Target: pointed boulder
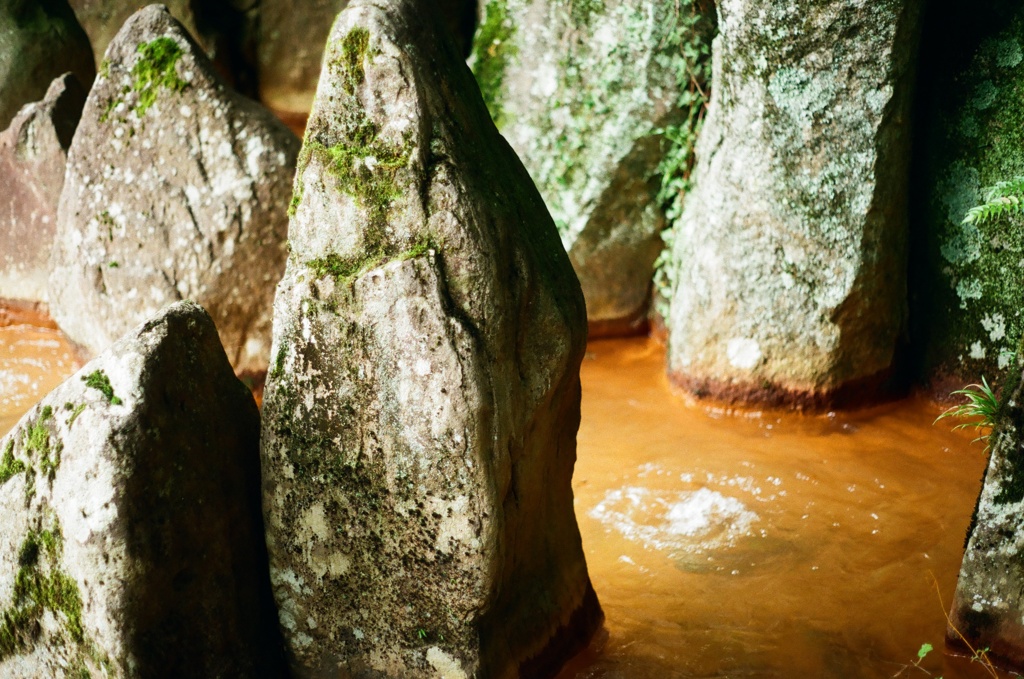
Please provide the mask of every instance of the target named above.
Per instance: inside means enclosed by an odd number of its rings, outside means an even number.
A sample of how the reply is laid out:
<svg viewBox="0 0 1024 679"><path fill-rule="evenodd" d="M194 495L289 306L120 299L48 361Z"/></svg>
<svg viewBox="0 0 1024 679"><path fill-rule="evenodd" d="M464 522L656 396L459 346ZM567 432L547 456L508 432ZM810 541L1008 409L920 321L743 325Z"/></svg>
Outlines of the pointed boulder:
<svg viewBox="0 0 1024 679"><path fill-rule="evenodd" d="M0 184L6 188L0 196L0 299L37 303L45 301L50 256L56 225L57 206L64 181L67 153L85 101L86 92L73 74L67 73L52 82L43 100L26 106L17 115L9 128L0 134Z"/></svg>
<svg viewBox="0 0 1024 679"><path fill-rule="evenodd" d="M57 236L49 281L51 312L63 331L90 352L102 351L123 333L170 302L192 298L209 310L236 371L265 370L269 354L273 291L284 267L287 232L287 206L299 142L295 136L266 110L223 85L209 61L164 7L153 5L134 14L108 48L104 66L88 98L69 153L66 179L58 210Z"/></svg>
<svg viewBox="0 0 1024 679"><path fill-rule="evenodd" d="M602 617L589 579L574 514L571 483L580 413L579 368L585 346L586 324L583 296L550 216L521 163L495 130L469 71L455 47L439 38L436 20L418 0L353 1L334 23L296 180L297 206L290 233L292 253L275 302L274 359L265 393L263 439L264 498L271 578L296 676L453 677L550 676L570 654L586 643Z"/></svg>
<svg viewBox="0 0 1024 679"><path fill-rule="evenodd" d="M72 676L141 677L280 677L280 646L267 575L260 509L258 441L259 415L250 391L233 375L210 317L198 306L189 302L174 304L129 334L48 395L0 443L0 509L4 518L0 541L0 676L15 678Z"/></svg>

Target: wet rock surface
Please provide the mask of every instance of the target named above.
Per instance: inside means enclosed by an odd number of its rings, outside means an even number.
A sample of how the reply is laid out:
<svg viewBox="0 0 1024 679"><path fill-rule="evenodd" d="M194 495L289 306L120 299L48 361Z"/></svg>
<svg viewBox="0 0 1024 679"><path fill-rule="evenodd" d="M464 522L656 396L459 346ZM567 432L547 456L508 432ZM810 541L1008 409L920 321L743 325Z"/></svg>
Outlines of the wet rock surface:
<svg viewBox="0 0 1024 679"><path fill-rule="evenodd" d="M66 0L6 0L0 7L0 129L6 129L23 105L39 101L43 98L51 81L66 72L73 72L86 89L91 86L95 73L89 40L68 4Z"/></svg>
<svg viewBox="0 0 1024 679"><path fill-rule="evenodd" d="M194 303L177 303L134 330L44 398L0 442L0 507L5 518L0 538L0 670L4 677L106 676L111 677L269 677L282 675L280 643L267 576L259 493L259 414L251 394L232 372L210 317Z"/></svg>
<svg viewBox="0 0 1024 679"><path fill-rule="evenodd" d="M587 642L602 617L588 577L573 509L571 484L580 406L579 370L586 335L584 302L556 229L526 171L493 126L461 53L439 38L435 18L416 0L352 2L333 26L299 165L289 261L275 301L274 355L265 393L262 447L265 511L273 587L296 676L471 677L548 676Z"/></svg>
<svg viewBox="0 0 1024 679"><path fill-rule="evenodd" d="M68 171L58 210L58 226L49 284L51 311L64 333L91 352L101 351L129 328L170 302L191 298L204 305L214 319L236 371L265 370L269 354L273 289L283 270L286 251L288 201L299 142L296 137L267 111L226 87L213 72L210 63L173 17L157 5L135 13L109 47L103 70L90 94L68 156Z"/></svg>
<svg viewBox="0 0 1024 679"><path fill-rule="evenodd" d="M55 231L57 206L63 184L67 153L85 101L86 92L73 74L68 73L53 81L42 101L28 105L21 110L6 130L0 134L0 183L5 189L0 195L0 298L32 303L45 301L50 254Z"/></svg>
<svg viewBox="0 0 1024 679"><path fill-rule="evenodd" d="M780 403L833 404L876 389L890 370L906 317L906 190L909 155L908 113L919 4L916 0L881 3L853 0L824 5L808 1L768 6L743 0L729 0L719 3L719 33L713 47L713 89L708 116L698 143L694 190L687 196L671 259L677 271L670 312L669 370L675 381L696 393Z"/></svg>
<svg viewBox="0 0 1024 679"><path fill-rule="evenodd" d="M496 124L524 162L552 213L585 295L592 334L622 334L637 331L645 320L655 259L662 248L660 233L667 225L657 198L659 183L657 169L666 145L658 130L681 121L680 90L689 84L692 67L682 53L683 35L709 26L691 26L686 16L695 11L688 3L649 1L568 2L563 0L489 0L481 3L481 23L470 62Z"/></svg>
<svg viewBox="0 0 1024 679"><path fill-rule="evenodd" d="M946 633L947 645L974 655L965 645L965 641L976 649L988 648L991 659L1018 669L1024 667L1024 594L1020 565L1024 552L1024 408L1024 362L1018 357L1010 377L1004 385L1000 396L1002 404L995 419L995 426L988 437L991 453L983 484L968 533L967 542L950 613L950 626Z"/></svg>

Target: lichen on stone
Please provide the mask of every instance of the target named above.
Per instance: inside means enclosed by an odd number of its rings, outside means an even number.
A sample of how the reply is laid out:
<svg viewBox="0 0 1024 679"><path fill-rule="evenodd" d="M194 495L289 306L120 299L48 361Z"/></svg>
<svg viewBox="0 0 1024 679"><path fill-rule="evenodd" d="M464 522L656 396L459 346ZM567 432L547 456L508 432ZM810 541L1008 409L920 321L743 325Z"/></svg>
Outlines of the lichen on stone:
<svg viewBox="0 0 1024 679"><path fill-rule="evenodd" d="M485 4L483 20L474 39L470 64L477 81L483 99L497 127L501 129L505 122L505 118L502 104L504 80L506 69L518 50L512 39L516 29L509 16L506 0L491 0Z"/></svg>

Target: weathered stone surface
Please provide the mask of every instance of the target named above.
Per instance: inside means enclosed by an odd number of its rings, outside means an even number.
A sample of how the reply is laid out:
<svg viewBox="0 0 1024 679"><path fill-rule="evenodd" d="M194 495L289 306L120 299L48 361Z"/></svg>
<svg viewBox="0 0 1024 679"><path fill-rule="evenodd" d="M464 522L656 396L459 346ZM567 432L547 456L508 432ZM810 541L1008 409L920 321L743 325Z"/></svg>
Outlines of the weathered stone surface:
<svg viewBox="0 0 1024 679"><path fill-rule="evenodd" d="M11 678L102 676L111 677L280 677L283 659L266 568L259 494L259 414L251 394L234 376L210 318L198 305L177 303L137 328L48 395L0 443L0 506L4 519L0 540L0 675Z"/></svg>
<svg viewBox="0 0 1024 679"><path fill-rule="evenodd" d="M1010 372L1017 342L1024 336L1024 269L1021 264L1024 241L1024 219L1012 215L984 224L963 224L968 209L984 201L985 188L1024 175L1024 110L1020 107L1024 88L1024 9L1019 2L994 2L978 9L987 24L982 37L965 36L970 48L953 69L928 80L923 109L932 113L923 131L925 155L921 168L922 203L914 207L917 256L910 261L916 270L913 283L915 328L922 349L920 373L936 386L978 381L981 375L996 383Z"/></svg>
<svg viewBox="0 0 1024 679"><path fill-rule="evenodd" d="M23 105L41 100L51 82L65 72L73 72L85 88L91 86L95 73L89 41L66 0L5 0L0 6L0 129L6 129Z"/></svg>
<svg viewBox="0 0 1024 679"><path fill-rule="evenodd" d="M919 8L917 0L761 3L744 0L724 0L718 4L720 32L714 43L712 101L697 149L694 190L687 196L673 252L676 282L670 308L669 374L680 384L698 393L779 402L834 403L868 391L890 371L906 313L906 180L909 155L908 112Z"/></svg>
<svg viewBox="0 0 1024 679"><path fill-rule="evenodd" d="M0 184L5 188L0 194L0 298L25 302L45 302L49 261L56 225L57 206L63 184L67 153L85 101L86 93L73 74L68 73L54 80L42 101L25 106L5 131L0 134Z"/></svg>
<svg viewBox="0 0 1024 679"><path fill-rule="evenodd" d="M496 125L522 159L548 205L582 286L592 332L615 334L637 327L645 319L654 262L663 245L659 234L665 227L665 216L657 200L659 178L656 172L665 147L658 130L684 121L680 101L695 71L693 59L683 55L682 44L709 26L693 22L693 3L670 0L607 0L602 2L559 0L486 0L481 7L481 22L470 61Z"/></svg>
<svg viewBox="0 0 1024 679"><path fill-rule="evenodd" d="M584 301L550 216L521 163L494 128L462 56L439 37L436 22L418 0L368 0L352 2L334 24L298 171L289 263L275 299L274 359L265 391L262 447L265 507L272 583L297 676L476 677L548 676L590 637L602 617L589 581L573 510L571 482L580 412L579 369L586 337Z"/></svg>
<svg viewBox="0 0 1024 679"><path fill-rule="evenodd" d="M966 651L961 634L975 649L988 648L992 659L1019 669L1024 668L1024 571L1020 568L1024 555L1024 381L1021 377L1024 363L1018 359L1001 391L1002 404L988 440L991 447L990 459L968 537L950 614L951 626L947 631L947 644Z"/></svg>
<svg viewBox="0 0 1024 679"><path fill-rule="evenodd" d="M347 0L260 0L260 32L258 50L258 64L260 99L285 119L301 123L310 112L320 74L323 51L333 20L347 4ZM460 43L467 51L475 26L475 0L438 0L427 10L441 16Z"/></svg>
<svg viewBox="0 0 1024 679"><path fill-rule="evenodd" d="M287 236L287 207L299 141L265 109L227 88L213 73L210 63L175 20L161 6L151 6L132 16L106 54L107 67L90 93L69 153L67 177L58 208L58 226L49 285L51 311L69 338L93 352L100 351L128 329L169 302L194 298L211 312L236 371L265 370L270 346L273 289L283 271Z"/></svg>

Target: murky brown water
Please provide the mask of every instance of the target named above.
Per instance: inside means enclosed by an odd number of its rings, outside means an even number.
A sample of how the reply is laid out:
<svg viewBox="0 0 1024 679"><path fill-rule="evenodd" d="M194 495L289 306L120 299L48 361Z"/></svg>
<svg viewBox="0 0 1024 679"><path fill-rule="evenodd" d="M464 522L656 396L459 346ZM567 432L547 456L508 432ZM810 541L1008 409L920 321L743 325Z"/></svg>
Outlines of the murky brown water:
<svg viewBox="0 0 1024 679"><path fill-rule="evenodd" d="M583 366L583 414L575 483L577 513L593 582L606 613L606 636L564 673L564 679L667 679L675 677L893 677L914 658L922 642L941 647L945 622L932 575L948 605L961 559L963 538L978 491L985 460L981 446L932 422L940 409L926 401L912 400L866 412L825 416L799 416L753 411L728 412L672 394L663 374L663 350L651 340L593 342ZM6 432L27 409L75 369L72 351L57 331L21 326L0 327L0 433ZM935 651L922 667L947 679L988 676L979 665L946 657ZM928 676L911 667L901 677Z"/></svg>

